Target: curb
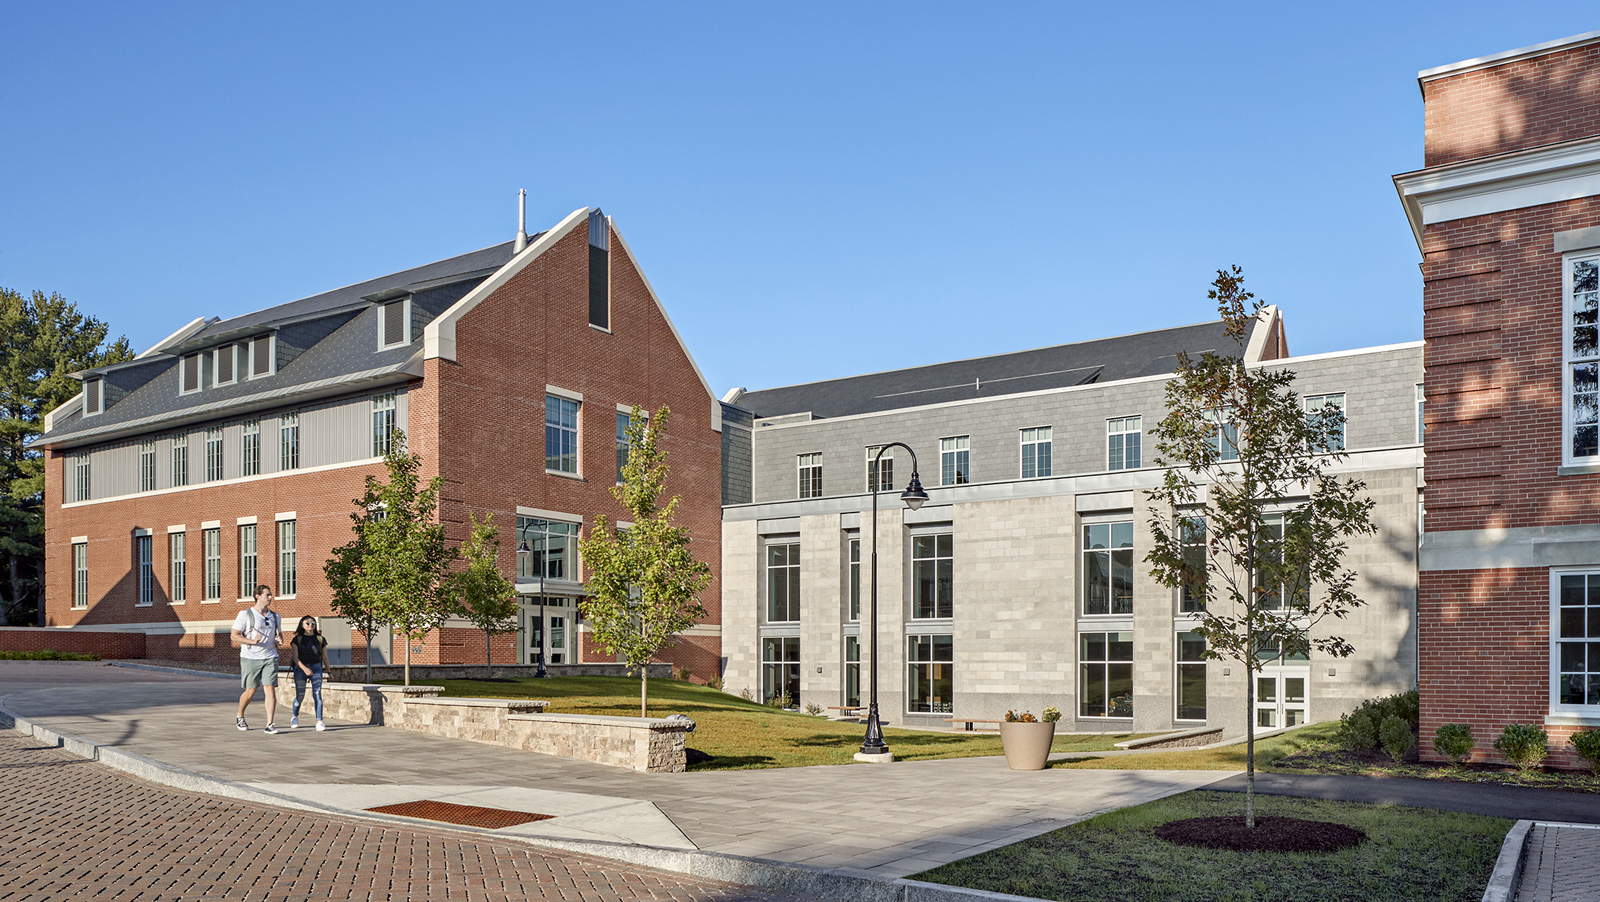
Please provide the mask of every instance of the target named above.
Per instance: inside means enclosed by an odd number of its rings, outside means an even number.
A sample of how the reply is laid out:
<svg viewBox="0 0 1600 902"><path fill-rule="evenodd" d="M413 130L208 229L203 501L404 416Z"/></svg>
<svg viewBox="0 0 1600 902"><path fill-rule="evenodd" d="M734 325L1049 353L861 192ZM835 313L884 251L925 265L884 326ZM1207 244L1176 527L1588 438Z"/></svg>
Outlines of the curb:
<svg viewBox="0 0 1600 902"><path fill-rule="evenodd" d="M119 667L156 672L223 679L236 679L238 674L225 674L208 671L192 670L181 668L136 663L124 661L106 661L109 666Z"/></svg>
<svg viewBox="0 0 1600 902"><path fill-rule="evenodd" d="M9 729L139 778L170 787L255 803L382 822L391 825L446 830L587 855L694 877L768 888L842 902L1041 902L1037 898L962 888L901 878L875 879L844 871L780 863L710 852L581 841L538 839L506 835L487 830L337 809L308 803L230 781L178 768L137 754L53 730L16 715L5 704L7 696L0 696L0 729ZM174 670L143 665L152 670Z"/></svg>
<svg viewBox="0 0 1600 902"><path fill-rule="evenodd" d="M1527 849L1530 830L1535 822L1528 820L1518 820L1506 836L1495 866L1482 898L1482 902L1511 902L1516 897Z"/></svg>

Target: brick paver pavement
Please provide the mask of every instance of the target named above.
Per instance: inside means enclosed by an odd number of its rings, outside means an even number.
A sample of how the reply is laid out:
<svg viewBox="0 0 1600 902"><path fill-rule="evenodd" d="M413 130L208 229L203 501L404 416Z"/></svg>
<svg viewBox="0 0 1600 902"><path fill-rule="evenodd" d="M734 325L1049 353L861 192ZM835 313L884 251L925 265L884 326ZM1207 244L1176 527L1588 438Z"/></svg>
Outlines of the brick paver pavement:
<svg viewBox="0 0 1600 902"><path fill-rule="evenodd" d="M118 902L195 902L226 899L241 902L289 902L293 900L470 900L474 902L533 899L590 900L680 900L702 902L798 902L796 895L691 878L570 854L555 855L523 844L418 827L401 827L256 805L176 790L141 781L7 730L0 735L0 900L114 900Z"/></svg>
<svg viewBox="0 0 1600 902"><path fill-rule="evenodd" d="M1517 902L1594 902L1600 898L1600 827L1535 823L1530 830Z"/></svg>

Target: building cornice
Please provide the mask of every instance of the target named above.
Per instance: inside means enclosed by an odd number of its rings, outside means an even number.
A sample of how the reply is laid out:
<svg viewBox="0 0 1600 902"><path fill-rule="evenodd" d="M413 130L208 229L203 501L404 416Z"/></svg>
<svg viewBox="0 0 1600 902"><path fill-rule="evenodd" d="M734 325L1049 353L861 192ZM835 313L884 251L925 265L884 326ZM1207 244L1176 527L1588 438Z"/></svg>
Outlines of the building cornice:
<svg viewBox="0 0 1600 902"><path fill-rule="evenodd" d="M1440 66L1420 71L1417 77L1419 89L1423 89L1428 82L1552 53L1600 42L1600 30L1576 35L1499 53Z"/></svg>

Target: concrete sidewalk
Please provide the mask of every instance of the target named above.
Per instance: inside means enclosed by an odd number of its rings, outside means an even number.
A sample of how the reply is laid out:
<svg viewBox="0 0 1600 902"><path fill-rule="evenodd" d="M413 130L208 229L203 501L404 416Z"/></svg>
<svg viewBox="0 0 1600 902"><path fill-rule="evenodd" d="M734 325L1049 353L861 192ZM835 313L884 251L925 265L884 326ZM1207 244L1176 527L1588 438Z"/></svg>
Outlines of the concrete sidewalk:
<svg viewBox="0 0 1600 902"><path fill-rule="evenodd" d="M262 702L252 703L247 734L233 729L237 682L90 664L0 662L0 704L16 715L48 728L282 798L353 814L382 803L428 799L528 810L557 816L504 831L535 840L579 844L599 855L605 846L695 850L825 869L877 879L902 877L1073 823L1099 813L1206 786L1228 776L1226 772L1051 770L1014 773L999 757L743 771L644 774L502 748L371 726L330 722L325 734L304 729L267 736ZM283 730L289 717L282 705L276 722Z"/></svg>

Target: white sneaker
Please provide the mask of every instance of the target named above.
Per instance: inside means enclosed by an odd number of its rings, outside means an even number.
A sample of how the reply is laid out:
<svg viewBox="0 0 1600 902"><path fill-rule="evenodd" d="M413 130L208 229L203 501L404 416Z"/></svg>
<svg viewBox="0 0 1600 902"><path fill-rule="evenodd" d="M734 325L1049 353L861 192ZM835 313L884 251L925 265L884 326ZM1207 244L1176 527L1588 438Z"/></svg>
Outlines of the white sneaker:
<svg viewBox="0 0 1600 902"><path fill-rule="evenodd" d="M248 727L245 718L241 716L236 716L236 728L240 731L247 731Z"/></svg>
<svg viewBox="0 0 1600 902"><path fill-rule="evenodd" d="M292 717L289 724L290 729L298 729L298 717Z"/></svg>
<svg viewBox="0 0 1600 902"><path fill-rule="evenodd" d="M320 720L318 720L315 727L316 731L325 731L326 728L324 722Z"/></svg>
<svg viewBox="0 0 1600 902"><path fill-rule="evenodd" d="M279 732L276 728L274 724L269 722L269 724L264 728L264 732L270 734L276 734Z"/></svg>

